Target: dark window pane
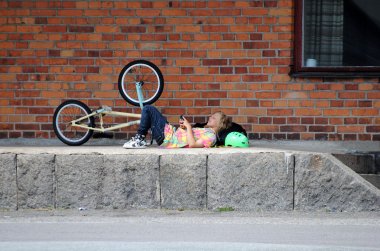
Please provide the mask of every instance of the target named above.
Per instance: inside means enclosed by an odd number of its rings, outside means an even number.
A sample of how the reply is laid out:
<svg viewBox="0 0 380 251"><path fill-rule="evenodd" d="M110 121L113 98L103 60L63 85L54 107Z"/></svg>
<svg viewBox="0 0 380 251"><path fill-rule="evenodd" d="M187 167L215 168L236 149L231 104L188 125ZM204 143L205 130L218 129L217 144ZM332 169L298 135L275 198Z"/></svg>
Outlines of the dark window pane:
<svg viewBox="0 0 380 251"><path fill-rule="evenodd" d="M368 66L380 66L380 0L303 0L303 44L302 67L345 67Z"/></svg>
<svg viewBox="0 0 380 251"><path fill-rule="evenodd" d="M304 11L304 66L342 66L343 44L343 0L304 0Z"/></svg>
<svg viewBox="0 0 380 251"><path fill-rule="evenodd" d="M344 7L344 20L343 62L343 66L380 66L380 0L346 0Z"/></svg>

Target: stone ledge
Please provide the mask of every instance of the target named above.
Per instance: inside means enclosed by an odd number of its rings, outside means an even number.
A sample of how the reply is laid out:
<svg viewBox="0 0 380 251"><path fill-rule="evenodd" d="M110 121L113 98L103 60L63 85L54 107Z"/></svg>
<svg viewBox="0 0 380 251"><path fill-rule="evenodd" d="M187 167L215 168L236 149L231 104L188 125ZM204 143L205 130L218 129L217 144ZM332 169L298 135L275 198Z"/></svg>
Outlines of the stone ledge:
<svg viewBox="0 0 380 251"><path fill-rule="evenodd" d="M308 211L322 210L331 211L380 211L380 190L371 184L351 169L329 154L297 154L295 158L294 193L294 206L295 210Z"/></svg>
<svg viewBox="0 0 380 251"><path fill-rule="evenodd" d="M249 154L239 153L233 153L229 154L213 154L208 157L208 209L226 208L231 207L238 210L250 211L251 210L287 211L293 209L293 166L288 166L284 153L272 153L268 154L256 153Z"/></svg>
<svg viewBox="0 0 380 251"><path fill-rule="evenodd" d="M320 210L335 211L380 211L380 191L329 154L274 151L259 149L179 149L169 150L155 149L110 151L114 148L99 148L85 154L83 148L66 148L66 151L43 149L42 153L31 153L25 150L14 153L0 153L0 208L10 209L37 208L76 208L80 207L93 208L127 209L131 208L201 209L216 210L220 208L230 208L243 211L316 211Z"/></svg>

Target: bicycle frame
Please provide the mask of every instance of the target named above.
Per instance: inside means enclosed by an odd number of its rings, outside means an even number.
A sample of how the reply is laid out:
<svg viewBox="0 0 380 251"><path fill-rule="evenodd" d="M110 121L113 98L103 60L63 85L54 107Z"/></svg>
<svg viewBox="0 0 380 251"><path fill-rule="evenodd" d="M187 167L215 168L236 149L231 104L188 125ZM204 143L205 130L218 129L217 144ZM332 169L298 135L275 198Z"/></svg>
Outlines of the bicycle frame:
<svg viewBox="0 0 380 251"><path fill-rule="evenodd" d="M84 116L76 120L74 120L70 122L71 126L76 127L87 129L100 132L104 132L114 130L133 125L141 123L140 122L140 120L137 120L128 122L105 128L104 129L103 116L108 115L115 116L130 117L141 118L141 114L128 113L118 112L110 110L107 110L110 108L106 107L108 108L102 108L97 110L86 116ZM99 115L100 123L100 128L98 128L90 127L84 124L78 124L78 122L82 121L88 118L97 115Z"/></svg>
<svg viewBox="0 0 380 251"><path fill-rule="evenodd" d="M114 111L109 107L107 106L103 106L102 108L95 111L88 115L72 121L70 123L72 127L77 127L87 129L104 133L105 132L119 129L137 124L140 124L140 120L137 120L128 122L105 128L104 129L103 117L107 115L114 116L128 117L141 118L141 114L129 113L120 112ZM93 116L95 116L98 115L100 120L100 128L98 128L90 127L84 124L76 124L81 121ZM143 103L144 99L143 94L141 88L143 84L143 82L136 82L136 88L140 106L141 110L143 109Z"/></svg>

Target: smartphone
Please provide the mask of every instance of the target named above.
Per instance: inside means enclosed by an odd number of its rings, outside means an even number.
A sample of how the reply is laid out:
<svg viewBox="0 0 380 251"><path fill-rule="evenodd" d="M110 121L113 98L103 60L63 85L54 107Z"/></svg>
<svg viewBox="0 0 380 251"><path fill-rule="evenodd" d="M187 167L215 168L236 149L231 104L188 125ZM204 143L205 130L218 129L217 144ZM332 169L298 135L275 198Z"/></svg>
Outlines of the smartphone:
<svg viewBox="0 0 380 251"><path fill-rule="evenodd" d="M184 116L182 115L180 115L179 119L182 120L184 120Z"/></svg>

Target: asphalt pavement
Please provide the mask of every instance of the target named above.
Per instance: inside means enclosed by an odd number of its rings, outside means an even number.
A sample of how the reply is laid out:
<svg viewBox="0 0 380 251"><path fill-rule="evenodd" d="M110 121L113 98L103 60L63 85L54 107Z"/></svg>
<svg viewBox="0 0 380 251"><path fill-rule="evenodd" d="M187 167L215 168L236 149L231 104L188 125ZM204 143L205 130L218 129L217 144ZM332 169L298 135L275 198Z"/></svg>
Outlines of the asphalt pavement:
<svg viewBox="0 0 380 251"><path fill-rule="evenodd" d="M93 251L106 250L231 250L371 250L380 250L380 212L349 213L301 212L226 212L159 210L107 210L76 210L38 210L6 211L0 212L0 250L15 251L38 251L89 250Z"/></svg>

